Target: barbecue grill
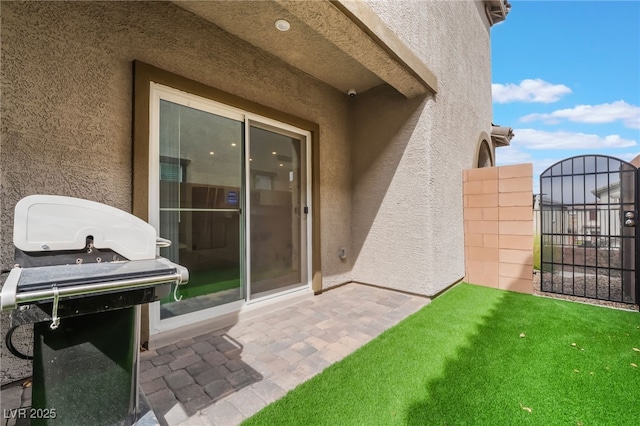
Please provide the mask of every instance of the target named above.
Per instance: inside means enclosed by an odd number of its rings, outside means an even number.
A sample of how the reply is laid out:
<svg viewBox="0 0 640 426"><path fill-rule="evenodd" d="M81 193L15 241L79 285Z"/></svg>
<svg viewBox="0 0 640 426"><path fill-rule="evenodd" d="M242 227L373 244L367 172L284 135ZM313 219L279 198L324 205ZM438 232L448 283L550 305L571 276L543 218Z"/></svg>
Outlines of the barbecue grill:
<svg viewBox="0 0 640 426"><path fill-rule="evenodd" d="M33 323L34 331L32 410L31 424L98 425L120 425L143 424L149 417L149 409L138 389L138 370L140 305L156 301L169 296L174 285L173 297L178 300L179 286L188 283L188 269L155 255L158 247L170 246L169 241L157 237L155 229L147 223L123 211L103 204L75 198L45 195L35 195L24 198L16 204L14 226L15 265L11 270L0 293L0 310L10 310L11 327Z"/></svg>

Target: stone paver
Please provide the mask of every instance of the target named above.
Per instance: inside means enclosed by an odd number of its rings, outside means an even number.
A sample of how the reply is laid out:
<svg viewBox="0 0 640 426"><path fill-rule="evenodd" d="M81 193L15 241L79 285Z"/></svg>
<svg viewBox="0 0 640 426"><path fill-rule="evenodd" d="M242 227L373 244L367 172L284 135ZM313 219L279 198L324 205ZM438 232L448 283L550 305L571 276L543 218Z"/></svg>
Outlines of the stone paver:
<svg viewBox="0 0 640 426"><path fill-rule="evenodd" d="M179 348L183 348L192 346L195 342L195 340L193 339L186 339L186 340L179 342L175 345Z"/></svg>
<svg viewBox="0 0 640 426"><path fill-rule="evenodd" d="M215 426L212 420L208 416L204 414L199 413L179 424L182 426Z"/></svg>
<svg viewBox="0 0 640 426"><path fill-rule="evenodd" d="M229 360L224 354L216 350L208 353L203 356L202 355L202 359L207 362L210 366L215 367L221 366L226 364Z"/></svg>
<svg viewBox="0 0 640 426"><path fill-rule="evenodd" d="M208 367L206 370L199 374L195 377L195 381L201 386L205 386L217 380L225 379L225 377L229 374L229 370L221 366L222 367L214 368Z"/></svg>
<svg viewBox="0 0 640 426"><path fill-rule="evenodd" d="M210 365L203 361L199 361L195 363L190 365L186 368L186 370L191 376L195 377L202 373L207 371L211 369Z"/></svg>
<svg viewBox="0 0 640 426"><path fill-rule="evenodd" d="M233 386L227 381L223 379L219 379L212 382L203 388L206 393L214 400L222 399L224 397L234 392Z"/></svg>
<svg viewBox="0 0 640 426"><path fill-rule="evenodd" d="M185 411L181 404L175 404L164 416L164 420L168 425L172 425L179 424L189 419L189 415Z"/></svg>
<svg viewBox="0 0 640 426"><path fill-rule="evenodd" d="M202 360L202 358L196 354L189 355L183 356L168 364L171 370L179 370L192 365Z"/></svg>
<svg viewBox="0 0 640 426"><path fill-rule="evenodd" d="M29 422L25 419L21 419L16 415L12 416L10 410L25 406L23 396L26 389L17 383L16 385L8 387L2 390L1 401L0 400L3 409L2 426L18 426L22 424L28 424Z"/></svg>
<svg viewBox="0 0 640 426"><path fill-rule="evenodd" d="M188 426L206 419L202 424L225 425L234 425L251 416L268 404L282 397L288 391L317 374L333 363L342 359L387 329L429 303L428 299L357 284L350 284L326 292L320 295L282 310L266 314L261 317L241 322L232 327L192 339L193 345L175 344L179 348L192 348L195 353L201 356L205 364L193 363L185 370L202 386L204 392L213 402L201 409L180 425ZM158 357L168 354L178 358L175 352L158 350ZM214 350L207 350L207 343L213 346Z"/></svg>
<svg viewBox="0 0 640 426"><path fill-rule="evenodd" d="M261 410L267 404L256 392L249 388L246 388L239 392L237 392L227 398L227 401L231 403L246 419Z"/></svg>
<svg viewBox="0 0 640 426"><path fill-rule="evenodd" d="M283 309L218 330L140 354L140 384L150 404L163 425L200 426L232 426L238 424L301 383L307 380L368 342L385 330L425 306L429 299L358 284L347 284ZM3 406L24 406L31 403L25 400L26 391L20 386L2 390Z"/></svg>
<svg viewBox="0 0 640 426"><path fill-rule="evenodd" d="M175 360L175 357L169 353L166 353L150 359L151 363L156 366L159 366L167 364Z"/></svg>
<svg viewBox="0 0 640 426"><path fill-rule="evenodd" d="M174 393L168 388L163 390L156 392L147 396L149 403L158 417L162 418L175 406L179 403L175 397Z"/></svg>
<svg viewBox="0 0 640 426"><path fill-rule="evenodd" d="M205 341L201 341L196 343L191 346L195 353L200 354L200 355L209 353L213 351L214 351L214 347L209 343Z"/></svg>
<svg viewBox="0 0 640 426"><path fill-rule="evenodd" d="M174 392L176 397L180 402L185 403L189 402L195 399L205 397L206 395L202 387L197 384L193 383L186 386L179 389L179 390Z"/></svg>
<svg viewBox="0 0 640 426"><path fill-rule="evenodd" d="M164 379L171 390L175 392L180 389L186 386L194 383L194 379L184 370L179 370L171 373L165 376L164 375Z"/></svg>
<svg viewBox="0 0 640 426"><path fill-rule="evenodd" d="M166 389L167 389L167 385L165 381L162 377L159 377L159 378L141 385L142 387L143 392L147 395Z"/></svg>
<svg viewBox="0 0 640 426"><path fill-rule="evenodd" d="M145 383L166 375L172 371L165 365L153 368L144 372L140 373L139 378L140 383L144 384Z"/></svg>
<svg viewBox="0 0 640 426"><path fill-rule="evenodd" d="M160 355L171 353L177 350L177 347L174 343L174 345L170 345L157 349L156 352Z"/></svg>
<svg viewBox="0 0 640 426"><path fill-rule="evenodd" d="M285 395L286 391L279 386L268 379L255 383L251 388L261 399L265 401L265 405L273 402Z"/></svg>
<svg viewBox="0 0 640 426"><path fill-rule="evenodd" d="M214 425L229 425L238 424L243 421L246 417L238 411L238 409L231 403L227 401L222 401L219 403L211 406L202 412L211 420Z"/></svg>

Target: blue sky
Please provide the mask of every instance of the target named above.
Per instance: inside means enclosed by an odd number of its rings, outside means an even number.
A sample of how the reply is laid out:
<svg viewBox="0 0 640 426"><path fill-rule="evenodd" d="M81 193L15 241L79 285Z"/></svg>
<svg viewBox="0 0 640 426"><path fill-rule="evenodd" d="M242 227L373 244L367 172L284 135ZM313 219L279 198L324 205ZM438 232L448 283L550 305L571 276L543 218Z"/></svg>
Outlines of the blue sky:
<svg viewBox="0 0 640 426"><path fill-rule="evenodd" d="M511 0L512 7L506 21L492 27L492 53L493 111L494 123L513 128L515 134L510 147L496 149L496 160L498 165L532 162L534 166L534 192L538 191L538 177L547 167L567 157L586 154L605 154L629 161L640 153L640 1L525 1Z"/></svg>

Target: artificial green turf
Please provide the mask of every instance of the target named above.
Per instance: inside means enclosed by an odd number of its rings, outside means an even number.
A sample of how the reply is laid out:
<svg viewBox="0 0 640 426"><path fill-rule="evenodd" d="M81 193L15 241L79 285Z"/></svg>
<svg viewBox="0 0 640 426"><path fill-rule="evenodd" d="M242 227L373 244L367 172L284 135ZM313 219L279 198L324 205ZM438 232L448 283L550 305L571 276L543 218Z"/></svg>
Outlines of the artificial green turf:
<svg viewBox="0 0 640 426"><path fill-rule="evenodd" d="M634 425L640 423L640 405L637 400L640 389L640 370L631 364L640 364L640 353L632 348L640 348L640 314L462 284L435 299L432 303L314 378L298 387L245 422L246 425L383 425L398 424L421 425L514 425L525 424L548 425Z"/></svg>
<svg viewBox="0 0 640 426"><path fill-rule="evenodd" d="M179 291L179 295L185 299L212 294L222 291L240 287L240 270L238 266L233 268L208 270L200 271L190 271L189 281L187 285L180 287ZM280 276L285 273L282 269L272 270L271 269L261 273L257 272L252 275L254 281L264 280ZM173 293L171 293L161 300L161 304L168 303L172 303L174 299Z"/></svg>
<svg viewBox="0 0 640 426"><path fill-rule="evenodd" d="M188 298L215 293L221 291L240 287L240 272L238 267L226 269L201 271L190 273L189 283L180 289L180 293L184 298Z"/></svg>
<svg viewBox="0 0 640 426"><path fill-rule="evenodd" d="M214 270L196 271L190 272L189 281L187 285L183 286L179 289L179 294L186 299L204 295L211 294L221 291L240 287L239 268L233 268ZM168 303L173 302L173 292L161 300L161 303Z"/></svg>

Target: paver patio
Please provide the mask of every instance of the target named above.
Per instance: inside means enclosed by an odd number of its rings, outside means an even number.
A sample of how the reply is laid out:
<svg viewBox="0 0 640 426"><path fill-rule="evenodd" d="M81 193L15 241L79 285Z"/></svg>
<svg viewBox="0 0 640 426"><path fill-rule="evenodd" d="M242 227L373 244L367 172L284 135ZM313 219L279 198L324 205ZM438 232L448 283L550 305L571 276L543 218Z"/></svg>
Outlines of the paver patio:
<svg viewBox="0 0 640 426"><path fill-rule="evenodd" d="M301 383L311 378L333 363L340 360L384 331L429 303L427 298L354 283L332 289L314 297L282 309L239 322L232 326L142 353L140 363L140 384L156 415L164 425L202 426L221 425L228 426L238 424ZM2 389L2 405L6 408L30 407L31 389L15 384ZM23 420L7 419L1 424L10 426L29 423Z"/></svg>
<svg viewBox="0 0 640 426"><path fill-rule="evenodd" d="M157 415L169 425L236 425L333 363L340 360L384 331L429 303L430 299L359 284L347 284L286 308L244 321L227 328L214 331L142 354L140 379L144 392Z"/></svg>

